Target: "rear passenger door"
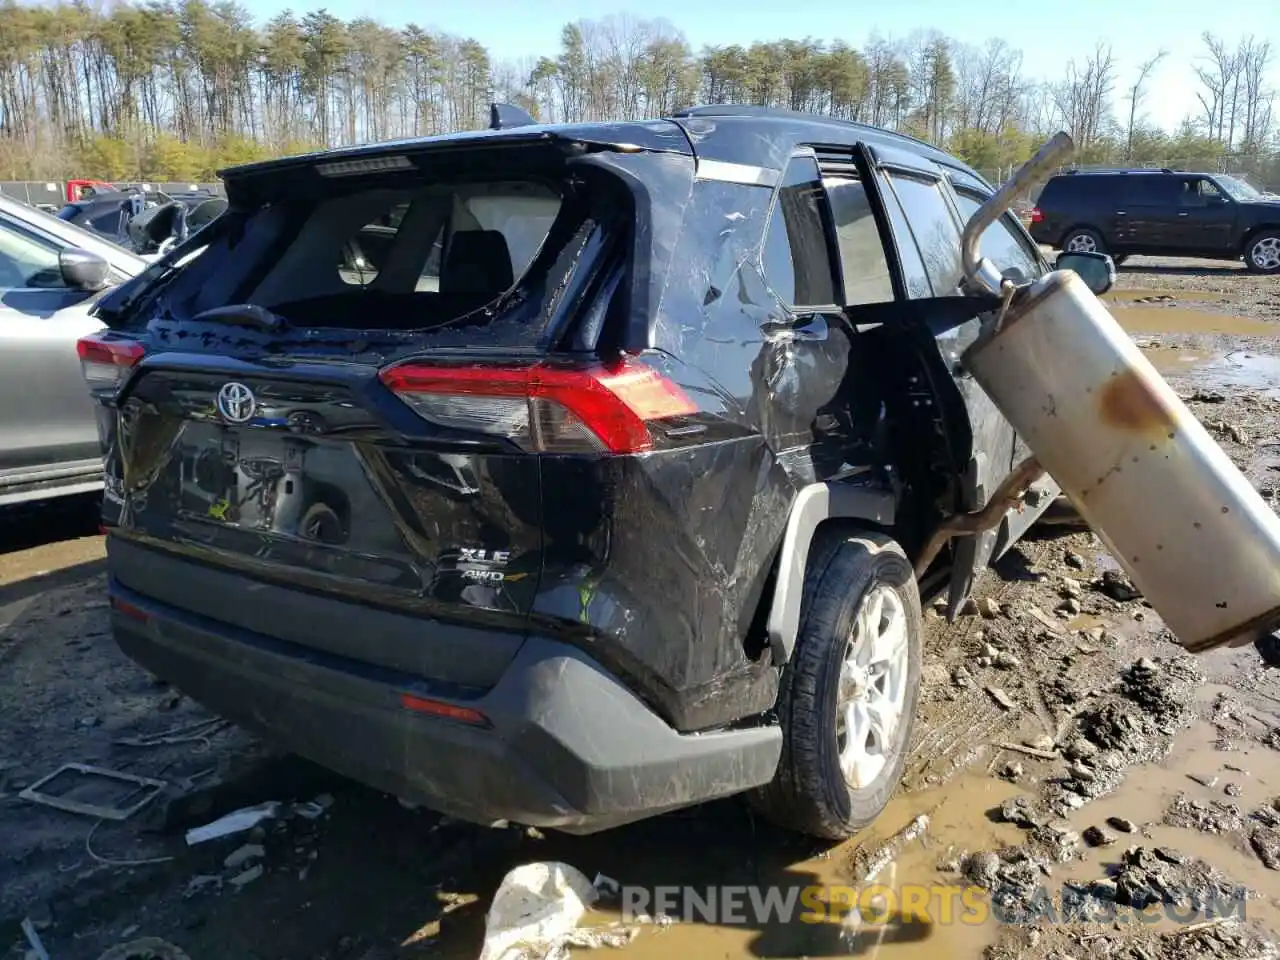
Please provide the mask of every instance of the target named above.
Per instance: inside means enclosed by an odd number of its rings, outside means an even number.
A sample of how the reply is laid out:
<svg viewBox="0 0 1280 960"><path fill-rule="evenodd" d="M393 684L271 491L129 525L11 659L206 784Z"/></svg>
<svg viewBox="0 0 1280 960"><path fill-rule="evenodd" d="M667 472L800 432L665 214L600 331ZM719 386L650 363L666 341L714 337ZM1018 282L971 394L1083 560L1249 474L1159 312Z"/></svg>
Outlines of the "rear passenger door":
<svg viewBox="0 0 1280 960"><path fill-rule="evenodd" d="M1125 245L1140 252L1161 250L1170 246L1179 230L1178 215L1178 191L1181 185L1170 175L1157 173L1147 174L1121 174L1121 199L1116 211L1117 222L1124 224Z"/></svg>

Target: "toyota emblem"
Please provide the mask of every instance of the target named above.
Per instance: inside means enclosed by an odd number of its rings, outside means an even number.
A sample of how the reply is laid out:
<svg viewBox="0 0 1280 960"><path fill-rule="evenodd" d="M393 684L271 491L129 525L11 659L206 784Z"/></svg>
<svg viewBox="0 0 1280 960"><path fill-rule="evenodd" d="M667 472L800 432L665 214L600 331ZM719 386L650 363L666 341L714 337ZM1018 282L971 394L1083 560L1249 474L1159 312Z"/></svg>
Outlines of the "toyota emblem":
<svg viewBox="0 0 1280 960"><path fill-rule="evenodd" d="M244 384L232 381L223 385L218 392L216 399L216 406L222 418L231 423L245 423L252 418L256 409L256 400L252 391Z"/></svg>

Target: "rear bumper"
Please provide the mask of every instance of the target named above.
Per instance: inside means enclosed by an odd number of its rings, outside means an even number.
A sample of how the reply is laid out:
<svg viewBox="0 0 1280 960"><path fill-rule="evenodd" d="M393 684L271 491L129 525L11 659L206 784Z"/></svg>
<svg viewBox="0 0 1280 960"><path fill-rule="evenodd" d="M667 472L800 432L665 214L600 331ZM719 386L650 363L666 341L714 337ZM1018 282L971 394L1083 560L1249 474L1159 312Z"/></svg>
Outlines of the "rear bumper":
<svg viewBox="0 0 1280 960"><path fill-rule="evenodd" d="M403 692L442 699L411 677L240 629L151 600L111 580L110 595L130 608L124 613L113 604L112 621L117 642L127 655L213 710L303 756L378 789L459 818L482 823L503 819L578 833L588 833L761 785L772 779L780 755L781 735L777 726L690 735L678 734L579 649L534 637L524 643L496 685L479 697L457 702L489 718L485 727L413 712L400 705Z"/></svg>

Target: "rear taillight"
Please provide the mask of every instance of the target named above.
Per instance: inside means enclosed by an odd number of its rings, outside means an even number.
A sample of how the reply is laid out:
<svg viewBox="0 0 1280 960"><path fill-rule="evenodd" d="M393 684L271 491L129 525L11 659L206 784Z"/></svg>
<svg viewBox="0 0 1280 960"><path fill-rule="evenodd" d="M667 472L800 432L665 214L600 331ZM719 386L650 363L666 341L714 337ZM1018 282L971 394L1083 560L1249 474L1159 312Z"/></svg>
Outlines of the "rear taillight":
<svg viewBox="0 0 1280 960"><path fill-rule="evenodd" d="M109 602L112 609L123 616L141 623L146 623L150 621L150 616L147 612L132 604L113 596L109 598Z"/></svg>
<svg viewBox="0 0 1280 960"><path fill-rule="evenodd" d="M135 341L110 339L101 334L91 334L80 339L76 344L84 377L91 388L107 387L116 389L145 353L145 348Z"/></svg>
<svg viewBox="0 0 1280 960"><path fill-rule="evenodd" d="M1032 223L1038 223L1043 221L1043 215L1041 211L1038 207L1033 207L1030 213L1030 219Z"/></svg>
<svg viewBox="0 0 1280 960"><path fill-rule="evenodd" d="M697 413L697 407L678 386L650 367L634 360L616 364L575 367L540 364L520 367L409 362L382 370L380 380L423 418L443 426L503 437L532 452L633 454L654 448L654 440L649 428L652 422Z"/></svg>
<svg viewBox="0 0 1280 960"><path fill-rule="evenodd" d="M401 705L407 710L480 726L489 726L489 720L484 714L471 708L425 698L409 693L402 693L400 699Z"/></svg>

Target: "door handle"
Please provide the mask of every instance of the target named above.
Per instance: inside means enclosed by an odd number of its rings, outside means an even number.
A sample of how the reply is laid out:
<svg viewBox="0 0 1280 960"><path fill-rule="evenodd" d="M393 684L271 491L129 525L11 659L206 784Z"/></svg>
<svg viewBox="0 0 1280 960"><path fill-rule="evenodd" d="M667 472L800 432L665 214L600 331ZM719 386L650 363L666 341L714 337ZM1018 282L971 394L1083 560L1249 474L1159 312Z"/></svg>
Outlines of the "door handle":
<svg viewBox="0 0 1280 960"><path fill-rule="evenodd" d="M1125 216L1128 211L1122 210L1118 210L1113 213L1117 216Z"/></svg>
<svg viewBox="0 0 1280 960"><path fill-rule="evenodd" d="M1183 211L1185 212L1180 212L1178 213L1178 217L1188 217L1190 213Z"/></svg>

